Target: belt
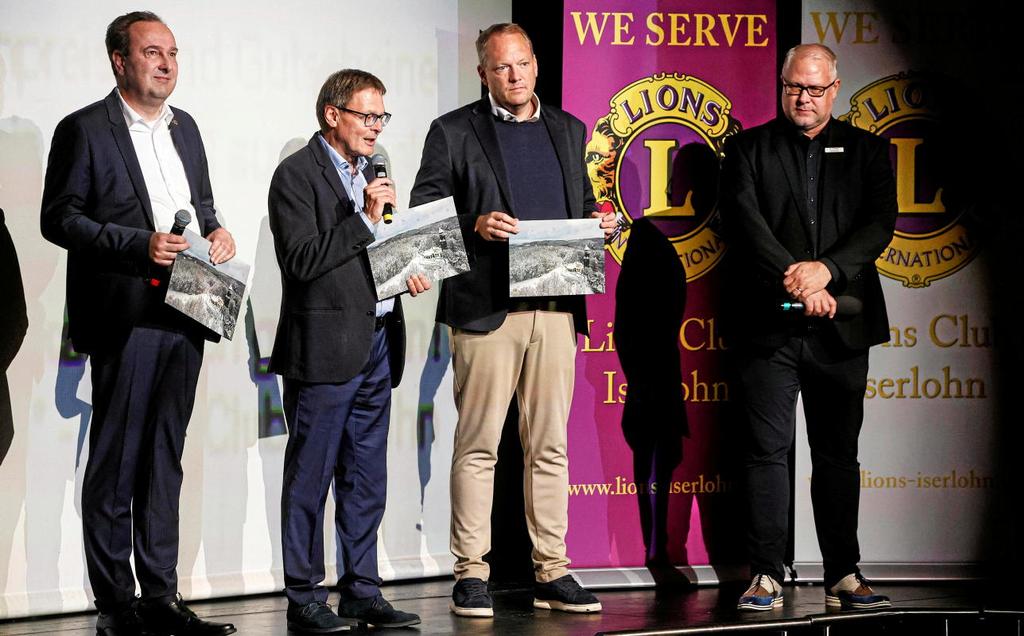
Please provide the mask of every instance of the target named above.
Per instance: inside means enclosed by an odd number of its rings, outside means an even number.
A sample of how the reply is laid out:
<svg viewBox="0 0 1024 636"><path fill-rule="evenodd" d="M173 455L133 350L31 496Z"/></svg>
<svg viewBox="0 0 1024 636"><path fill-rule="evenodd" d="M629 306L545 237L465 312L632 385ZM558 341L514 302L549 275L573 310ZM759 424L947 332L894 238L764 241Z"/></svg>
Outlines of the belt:
<svg viewBox="0 0 1024 636"><path fill-rule="evenodd" d="M509 308L509 312L536 311L559 311L557 301L553 299L548 300L544 299L528 299L526 300L514 300L510 301Z"/></svg>

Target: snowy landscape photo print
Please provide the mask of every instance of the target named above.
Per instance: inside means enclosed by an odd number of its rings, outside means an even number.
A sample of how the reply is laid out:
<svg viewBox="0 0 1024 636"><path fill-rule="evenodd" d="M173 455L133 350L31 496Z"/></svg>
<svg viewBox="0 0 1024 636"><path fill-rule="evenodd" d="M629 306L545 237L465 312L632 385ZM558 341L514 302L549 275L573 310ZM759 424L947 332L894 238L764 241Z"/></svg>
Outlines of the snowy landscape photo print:
<svg viewBox="0 0 1024 636"><path fill-rule="evenodd" d="M395 212L391 225L379 224L375 240L367 250L379 301L407 291L406 281L411 275L422 274L434 282L468 271L470 267L453 200L448 197L399 212Z"/></svg>
<svg viewBox="0 0 1024 636"><path fill-rule="evenodd" d="M164 302L229 340L233 337L245 290L250 266L236 258L219 265L213 265L209 259L210 242L186 229L184 235L189 243L189 249L178 254L174 263Z"/></svg>
<svg viewBox="0 0 1024 636"><path fill-rule="evenodd" d="M509 241L509 292L512 297L579 295L603 293L605 289L604 260L604 235L598 219L519 221L517 234L511 235Z"/></svg>

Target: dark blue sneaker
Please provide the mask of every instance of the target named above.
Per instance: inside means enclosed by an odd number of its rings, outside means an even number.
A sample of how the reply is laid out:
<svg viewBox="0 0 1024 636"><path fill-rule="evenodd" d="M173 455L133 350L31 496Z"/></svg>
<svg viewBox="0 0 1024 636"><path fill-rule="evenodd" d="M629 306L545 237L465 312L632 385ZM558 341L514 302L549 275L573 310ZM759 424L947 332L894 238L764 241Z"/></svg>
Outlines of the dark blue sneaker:
<svg viewBox="0 0 1024 636"><path fill-rule="evenodd" d="M877 609L891 607L891 602L888 596L874 593L866 579L858 572L848 575L826 591L826 606L834 608L863 610L864 609Z"/></svg>
<svg viewBox="0 0 1024 636"><path fill-rule="evenodd" d="M748 611L767 611L783 606L783 595L781 585L769 575L759 574L754 577L750 586L739 599L736 609Z"/></svg>
<svg viewBox="0 0 1024 636"><path fill-rule="evenodd" d="M480 617L484 618L493 617L493 603L492 598L488 591L486 582L478 578L468 577L458 580L453 589L452 598L449 604L449 609L458 616L469 617Z"/></svg>
<svg viewBox="0 0 1024 636"><path fill-rule="evenodd" d="M580 586L571 575L566 575L555 580L544 583L535 583L534 590L534 608L556 610L573 613L589 613L602 611L602 605L594 595Z"/></svg>

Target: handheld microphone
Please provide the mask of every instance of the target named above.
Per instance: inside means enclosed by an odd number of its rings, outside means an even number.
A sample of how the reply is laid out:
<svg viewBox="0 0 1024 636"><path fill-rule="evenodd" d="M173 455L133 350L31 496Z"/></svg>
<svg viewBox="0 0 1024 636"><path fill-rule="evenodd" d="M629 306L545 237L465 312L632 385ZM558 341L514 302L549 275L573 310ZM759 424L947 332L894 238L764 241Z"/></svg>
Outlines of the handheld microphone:
<svg viewBox="0 0 1024 636"><path fill-rule="evenodd" d="M835 298L837 304L835 318L846 318L858 315L862 312L863 306L862 301L856 297L843 295ZM797 312L803 312L805 309L805 304L801 302L782 301L777 308L784 313Z"/></svg>
<svg viewBox="0 0 1024 636"><path fill-rule="evenodd" d="M189 223L191 222L191 215L187 210L179 209L175 214L174 222L169 232L171 234L181 236Z"/></svg>
<svg viewBox="0 0 1024 636"><path fill-rule="evenodd" d="M181 236L189 223L191 222L191 214L186 210L180 209L175 213L174 222L169 231L169 234ZM153 287L160 287L162 283L161 278L155 277L148 278L149 285Z"/></svg>
<svg viewBox="0 0 1024 636"><path fill-rule="evenodd" d="M376 154L371 157L371 161L374 171L375 177L380 178L387 178L387 169L385 157L381 154ZM382 219L385 224L390 224L393 220L393 207L390 203L386 203L382 215Z"/></svg>

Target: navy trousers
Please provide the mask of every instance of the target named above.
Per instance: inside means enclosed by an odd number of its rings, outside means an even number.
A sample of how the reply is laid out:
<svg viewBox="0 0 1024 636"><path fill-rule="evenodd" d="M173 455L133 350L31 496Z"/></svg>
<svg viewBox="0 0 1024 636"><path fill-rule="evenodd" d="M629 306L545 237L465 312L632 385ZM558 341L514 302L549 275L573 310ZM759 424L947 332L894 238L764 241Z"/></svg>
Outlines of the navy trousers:
<svg viewBox="0 0 1024 636"><path fill-rule="evenodd" d="M781 583L784 579L783 561L787 542L790 498L788 453L794 441L797 394L802 394L812 466L810 491L816 532L823 559L825 585L829 588L846 575L857 572L860 555L857 535L860 486L859 479L858 438L862 423L868 361L868 350L848 350L829 334L813 331L803 336L791 337L782 347L770 352L740 352L740 381L749 428L749 441L745 459L750 520L749 543L752 574L768 574Z"/></svg>
<svg viewBox="0 0 1024 636"><path fill-rule="evenodd" d="M116 611L135 599L135 582L128 557L134 552L136 571L143 598L166 602L177 594L178 526L179 497L182 481L181 459L187 426L192 411L203 352L203 339L157 328L136 327L121 350L92 355L93 413L90 431L90 445L82 492L82 511L87 569L99 611Z"/></svg>
<svg viewBox="0 0 1024 636"><path fill-rule="evenodd" d="M391 391L391 380L386 329L375 331L369 360L357 376L341 384L316 384L284 379L284 405L289 437L285 453L282 493L282 541L286 594L292 606L326 601L328 592L321 584L325 576L323 536L324 509L328 491L333 481L336 507L335 522L344 571L339 576L338 586L343 598L353 599L377 596L381 582L377 565L377 532L385 510L387 475L386 467Z"/></svg>

